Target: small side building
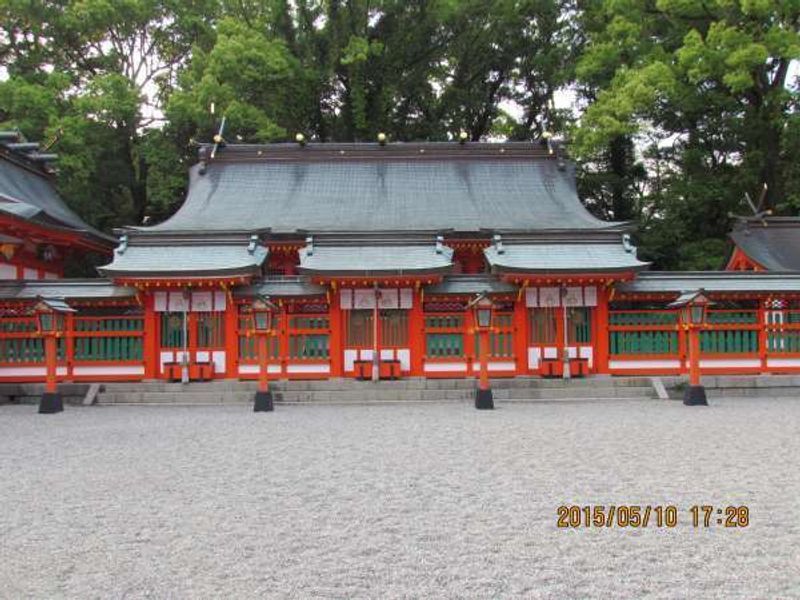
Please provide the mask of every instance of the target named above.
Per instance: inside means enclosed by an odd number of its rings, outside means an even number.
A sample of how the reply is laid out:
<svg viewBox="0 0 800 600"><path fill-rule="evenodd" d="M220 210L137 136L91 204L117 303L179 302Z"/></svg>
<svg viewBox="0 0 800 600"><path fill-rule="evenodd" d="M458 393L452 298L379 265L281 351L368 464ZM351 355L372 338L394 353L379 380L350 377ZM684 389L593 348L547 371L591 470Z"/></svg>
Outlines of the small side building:
<svg viewBox="0 0 800 600"><path fill-rule="evenodd" d="M69 208L56 191L51 164L58 156L39 149L39 143L24 142L17 131L0 131L0 280L27 280L58 279L63 277L66 262L80 253L90 252L109 256L117 240L91 227Z"/></svg>
<svg viewBox="0 0 800 600"><path fill-rule="evenodd" d="M726 266L726 270L753 271L774 271L783 272L800 271L800 217L753 217L738 219L730 235L734 247Z"/></svg>

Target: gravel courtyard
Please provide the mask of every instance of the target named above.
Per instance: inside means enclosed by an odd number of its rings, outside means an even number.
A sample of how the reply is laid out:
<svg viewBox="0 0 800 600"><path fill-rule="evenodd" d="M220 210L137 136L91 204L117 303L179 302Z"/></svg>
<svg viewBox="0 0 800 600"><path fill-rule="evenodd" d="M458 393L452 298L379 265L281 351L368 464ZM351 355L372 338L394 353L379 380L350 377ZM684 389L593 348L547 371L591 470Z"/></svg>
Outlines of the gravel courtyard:
<svg viewBox="0 0 800 600"><path fill-rule="evenodd" d="M0 406L0 597L75 598L588 598L800 598L800 400L737 399L691 408L669 401L503 404L494 412L479 412L463 404L364 406L279 406L274 414L253 414L248 407L69 407L63 415L39 416L34 406ZM557 529L556 510L561 504L673 504L679 507L679 525L673 529ZM745 529L693 529L688 508L695 504L750 506L750 526Z"/></svg>

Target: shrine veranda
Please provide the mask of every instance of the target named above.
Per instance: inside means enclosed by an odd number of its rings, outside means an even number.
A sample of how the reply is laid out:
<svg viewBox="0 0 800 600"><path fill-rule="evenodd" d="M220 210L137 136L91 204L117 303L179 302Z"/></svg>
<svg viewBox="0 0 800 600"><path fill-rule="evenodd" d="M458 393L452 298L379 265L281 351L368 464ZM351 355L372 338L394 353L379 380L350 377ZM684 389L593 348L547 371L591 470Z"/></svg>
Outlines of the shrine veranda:
<svg viewBox="0 0 800 600"><path fill-rule="evenodd" d="M629 224L601 221L590 214L578 201L573 168L556 146L537 143L455 143L226 145L213 154L210 146L201 147L183 206L164 223L118 229L113 239L88 227L57 197L49 174L24 153L1 145L0 177L2 250L0 262L0 382L34 382L45 380L44 345L32 309L38 298L61 298L78 312L66 316L66 331L58 339L57 376L61 382L177 379L185 367L191 380L256 378L260 368L251 318L254 298L267 297L277 308L277 325L269 339L266 371L271 379L369 377L376 361L380 377L476 377L481 353L469 304L481 293L493 299L495 313L487 352L490 377L588 375L678 375L688 372L687 332L676 311L666 306L682 293L702 289L714 301L700 336L703 374L800 373L800 229L795 219L742 220L731 234L733 249L726 270L699 272L656 272L637 257ZM63 279L64 260L84 250L106 255L97 279Z"/></svg>

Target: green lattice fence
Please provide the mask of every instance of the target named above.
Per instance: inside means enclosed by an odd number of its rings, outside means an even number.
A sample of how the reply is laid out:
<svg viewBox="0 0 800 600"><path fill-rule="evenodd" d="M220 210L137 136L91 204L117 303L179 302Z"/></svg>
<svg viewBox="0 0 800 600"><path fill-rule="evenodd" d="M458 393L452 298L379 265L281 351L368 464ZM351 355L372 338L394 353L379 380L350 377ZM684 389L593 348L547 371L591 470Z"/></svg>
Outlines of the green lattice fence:
<svg viewBox="0 0 800 600"><path fill-rule="evenodd" d="M513 339L513 315L509 314L494 314L493 330L489 335L490 357L509 358L514 356ZM480 351L479 334L475 333L475 340L476 356L480 356Z"/></svg>
<svg viewBox="0 0 800 600"><path fill-rule="evenodd" d="M758 332L754 330L711 330L711 331L700 331L700 344L701 352L706 353L733 354L754 353L758 353Z"/></svg>
<svg viewBox="0 0 800 600"><path fill-rule="evenodd" d="M673 311L658 310L638 311L631 311L612 311L609 315L609 351L611 355L677 355L679 351L679 337L676 328L678 321L678 314Z"/></svg>
<svg viewBox="0 0 800 600"><path fill-rule="evenodd" d="M742 354L757 353L759 349L758 320L758 312L753 310L709 310L706 319L709 326L714 327L700 332L700 344L701 352L715 354ZM750 325L754 327L745 327Z"/></svg>
<svg viewBox="0 0 800 600"><path fill-rule="evenodd" d="M464 316L459 314L433 314L426 315L424 320L426 331L426 356L432 358L451 358L464 356Z"/></svg>
<svg viewBox="0 0 800 600"><path fill-rule="evenodd" d="M670 355L677 354L679 350L679 340L677 331L611 331L609 335L610 349L610 355L641 355L645 354L662 355Z"/></svg>
<svg viewBox="0 0 800 600"><path fill-rule="evenodd" d="M289 358L295 360L324 360L330 358L329 339L329 332L330 322L327 315L299 315L289 317Z"/></svg>
<svg viewBox="0 0 800 600"><path fill-rule="evenodd" d="M39 337L24 337L22 338L10 338L0 339L0 362L5 363L44 363L44 339ZM65 359L66 345L66 339L62 337L57 339L57 357L59 361Z"/></svg>
<svg viewBox="0 0 800 600"><path fill-rule="evenodd" d="M0 319L0 362L13 364L24 363L44 363L44 339L38 335L35 317L25 317L17 318ZM57 339L57 352L58 360L64 360L66 353L66 340L63 336Z"/></svg>
<svg viewBox="0 0 800 600"><path fill-rule="evenodd" d="M767 336L767 351L771 353L780 354L800 353L800 331L796 330L789 330L787 331L768 331Z"/></svg>
<svg viewBox="0 0 800 600"><path fill-rule="evenodd" d="M572 307L568 309L567 317L568 329L568 338L570 343L585 344L591 343L592 339L592 309L588 307Z"/></svg>
<svg viewBox="0 0 800 600"><path fill-rule="evenodd" d="M292 334L289 338L289 359L326 359L330 357L329 346L329 338L328 334Z"/></svg>
<svg viewBox="0 0 800 600"><path fill-rule="evenodd" d="M464 354L464 337L462 333L426 333L426 356L437 358L444 357L462 357Z"/></svg>
<svg viewBox="0 0 800 600"><path fill-rule="evenodd" d="M676 311L634 311L612 311L609 315L609 324L620 326L646 326L669 325L674 325L678 323L678 316Z"/></svg>
<svg viewBox="0 0 800 600"><path fill-rule="evenodd" d="M143 319L128 317L104 317L102 318L77 318L74 322L74 357L76 361L96 362L101 361L143 361Z"/></svg>
<svg viewBox="0 0 800 600"><path fill-rule="evenodd" d="M719 311L709 310L707 316L707 324L758 324L758 311Z"/></svg>

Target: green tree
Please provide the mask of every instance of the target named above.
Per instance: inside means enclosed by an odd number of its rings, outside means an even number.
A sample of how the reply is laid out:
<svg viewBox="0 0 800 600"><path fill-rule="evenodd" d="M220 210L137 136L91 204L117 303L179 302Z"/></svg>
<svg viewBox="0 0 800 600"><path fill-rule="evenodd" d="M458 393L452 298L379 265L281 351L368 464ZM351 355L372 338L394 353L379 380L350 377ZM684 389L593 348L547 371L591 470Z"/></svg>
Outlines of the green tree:
<svg viewBox="0 0 800 600"><path fill-rule="evenodd" d="M373 140L381 130L395 140L446 139L463 128L476 140L492 135L504 102L516 102L524 111L522 122L507 123L502 131L520 140L536 137L547 127L558 127L563 119L551 108L554 91L568 79L567 70L575 47L570 22L559 17L568 3L555 0L387 0L368 0L226 3L215 46L208 52L195 51L190 66L180 79L180 91L171 96L167 112L184 137L208 138L215 125L207 110L212 100L227 114L231 135L259 141L290 139L297 130L323 141Z"/></svg>
<svg viewBox="0 0 800 600"><path fill-rule="evenodd" d="M797 205L796 137L792 137L798 102L798 80L790 80L790 62L800 57L800 3L774 0L717 0L700 3L683 0L593 0L582 4L587 45L577 67L577 78L591 102L573 133L573 150L585 164L601 164L601 172L613 172L613 148L633 144L637 152L619 163L622 188L614 192L612 204L638 187L644 193L633 215L641 222L644 253L662 267L719 266L725 254L725 237L730 225L728 213L744 210L743 190L755 197L765 182L767 187L766 207L782 211ZM631 178L641 166L647 179ZM587 194L602 196L602 184Z"/></svg>
<svg viewBox="0 0 800 600"><path fill-rule="evenodd" d="M165 154L156 139L161 133L152 129L159 119L159 106L174 85L175 77L193 46L211 42L211 21L217 6L212 0L81 0L1 0L0 5L0 58L9 78L0 84L0 121L3 127L17 127L30 139L58 140L53 149L61 154L59 185L75 209L92 223L105 229L125 223L140 223L150 203L174 203L181 190L167 172L180 167L180 154Z"/></svg>

